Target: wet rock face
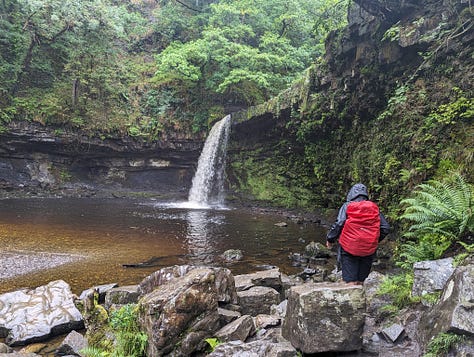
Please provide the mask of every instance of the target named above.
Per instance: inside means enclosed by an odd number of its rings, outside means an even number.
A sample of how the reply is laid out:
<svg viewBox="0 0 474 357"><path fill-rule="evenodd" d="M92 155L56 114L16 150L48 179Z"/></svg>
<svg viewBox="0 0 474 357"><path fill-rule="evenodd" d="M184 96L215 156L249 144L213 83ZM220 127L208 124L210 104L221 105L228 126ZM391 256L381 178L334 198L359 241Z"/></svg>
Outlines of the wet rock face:
<svg viewBox="0 0 474 357"><path fill-rule="evenodd" d="M421 5L419 1L413 0L409 1L389 0L355 0L355 2L363 9L369 13L382 18L391 20L400 18L404 14L419 9Z"/></svg>
<svg viewBox="0 0 474 357"><path fill-rule="evenodd" d="M128 189L164 191L163 192L186 190L189 188L202 145L202 141L178 138L167 141L146 142L127 137L111 137L107 138L89 137L79 132L44 127L36 123L14 122L9 125L7 132L0 134L0 188L12 191L22 189L36 190L69 188L75 185L106 186Z"/></svg>
<svg viewBox="0 0 474 357"><path fill-rule="evenodd" d="M159 285L153 290L145 295L139 300L140 312L140 324L148 336L148 356L159 356L171 354L179 356L190 355L194 352L204 347L204 339L212 336L220 327L220 316L218 310L218 301L231 301L236 294L232 276L228 269L208 268L183 269L181 275L171 269L165 271L160 275L148 280L143 291L148 291L150 280L159 281ZM226 282L224 276L228 276L230 280Z"/></svg>

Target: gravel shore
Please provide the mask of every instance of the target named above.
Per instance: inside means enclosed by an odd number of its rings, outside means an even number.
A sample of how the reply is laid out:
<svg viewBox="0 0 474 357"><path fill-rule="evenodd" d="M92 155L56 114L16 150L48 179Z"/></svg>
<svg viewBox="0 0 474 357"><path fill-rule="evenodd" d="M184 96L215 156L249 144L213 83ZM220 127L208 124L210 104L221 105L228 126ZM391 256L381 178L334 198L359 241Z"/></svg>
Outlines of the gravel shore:
<svg viewBox="0 0 474 357"><path fill-rule="evenodd" d="M78 255L59 253L42 252L17 250L4 251L0 249L0 280L7 279L17 276L23 275L34 272L47 269L74 262L85 258L84 256Z"/></svg>

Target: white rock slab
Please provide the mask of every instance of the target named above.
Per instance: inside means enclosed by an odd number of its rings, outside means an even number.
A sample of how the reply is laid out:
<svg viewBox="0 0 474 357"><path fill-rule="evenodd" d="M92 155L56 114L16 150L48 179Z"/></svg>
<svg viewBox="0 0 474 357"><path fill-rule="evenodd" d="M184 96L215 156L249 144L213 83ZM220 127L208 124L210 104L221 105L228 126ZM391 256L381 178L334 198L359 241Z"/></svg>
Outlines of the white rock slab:
<svg viewBox="0 0 474 357"><path fill-rule="evenodd" d="M35 289L25 289L0 295L0 330L6 335L6 342L10 345L21 345L26 343L39 341L54 335L68 332L83 327L83 319L81 314L74 304L73 297L70 287L67 283L61 280L57 280Z"/></svg>

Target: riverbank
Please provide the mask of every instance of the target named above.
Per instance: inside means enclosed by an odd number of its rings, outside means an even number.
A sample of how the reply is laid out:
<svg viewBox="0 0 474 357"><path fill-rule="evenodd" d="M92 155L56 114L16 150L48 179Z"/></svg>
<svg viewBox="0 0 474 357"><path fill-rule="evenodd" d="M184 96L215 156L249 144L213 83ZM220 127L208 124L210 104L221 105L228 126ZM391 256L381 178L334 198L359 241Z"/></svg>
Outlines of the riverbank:
<svg viewBox="0 0 474 357"><path fill-rule="evenodd" d="M332 356L362 355L367 356L408 356L418 357L433 351L444 356L469 356L474 350L472 335L472 312L467 306L465 291L473 291L473 259L464 261L464 265L454 266L452 258L422 262L414 267L413 296L418 295L423 303L413 304L395 314L389 314L383 307L394 303L391 296L378 294L384 275L373 271L362 287L334 282L333 277L317 283L312 279L304 280L281 273L278 268L241 275L233 275L227 268L183 265L167 267L153 273L134 286L101 285L83 292L79 298L71 294L67 282L55 281L37 289L0 295L0 305L7 308L0 317L0 331L10 331L5 343L27 347L15 347L18 356L53 356L67 351L69 355L79 354L89 344L105 351L120 340L120 331L110 326L108 317L118 313L137 320L136 333L147 337L146 356L187 355L223 357L245 353L261 356L309 356L315 353L328 353ZM60 333L72 331L57 348L57 341L51 342L50 335L36 335L35 328L45 331L45 325ZM440 350L434 350L430 341L441 338L448 332L457 339ZM36 310L35 319L29 319L27 314L13 314L9 309L25 310L30 304ZM437 302L423 297L427 294L438 293L440 297ZM19 329L11 330L12 316L18 316L14 323ZM217 342L211 349L207 340ZM338 329L328 329L327 325L337 325ZM100 292L98 301L94 296L94 291ZM12 304L1 303L10 298ZM138 307L131 311L128 304ZM0 348L14 351L0 344ZM26 321L20 321L19 316L23 316ZM85 332L84 336L73 330ZM84 323L86 330L81 330Z"/></svg>

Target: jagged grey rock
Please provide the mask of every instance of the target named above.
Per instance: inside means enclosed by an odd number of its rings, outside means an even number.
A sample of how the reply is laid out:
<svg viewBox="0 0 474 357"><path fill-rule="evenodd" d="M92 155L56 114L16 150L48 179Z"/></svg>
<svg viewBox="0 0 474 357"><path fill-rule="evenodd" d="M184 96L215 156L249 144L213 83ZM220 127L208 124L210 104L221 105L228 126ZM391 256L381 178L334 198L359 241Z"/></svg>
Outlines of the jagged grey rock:
<svg viewBox="0 0 474 357"><path fill-rule="evenodd" d="M388 313L383 311L382 307L386 306L392 303L393 299L387 295L379 295L378 291L385 277L386 276L378 272L372 271L364 282L365 298L366 296L367 313L376 319L381 319L384 315L388 315Z"/></svg>
<svg viewBox="0 0 474 357"><path fill-rule="evenodd" d="M412 296L420 296L442 290L454 271L453 258L447 258L431 261L422 261L414 264L414 281L412 291Z"/></svg>
<svg viewBox="0 0 474 357"><path fill-rule="evenodd" d="M184 276L189 272L195 269L200 269L201 267L190 265L176 265L178 266L167 267L155 272L144 279L139 285L139 290L142 295L148 294L156 288L173 280L182 278ZM237 304L237 298L234 277L228 269L222 268L214 268L208 267L208 269L214 269L216 279L215 282L215 287L218 294L217 298L219 302L224 303Z"/></svg>
<svg viewBox="0 0 474 357"><path fill-rule="evenodd" d="M280 292L282 289L282 283L281 274L278 268L272 269L261 271L255 273L238 275L234 276L235 282L235 286L237 291L241 291L250 289L251 287L258 286L270 287Z"/></svg>
<svg viewBox="0 0 474 357"><path fill-rule="evenodd" d="M104 306L108 309L114 305L123 305L128 304L137 303L140 295L138 285L130 285L128 286L123 286L110 289L105 293L105 301Z"/></svg>
<svg viewBox="0 0 474 357"><path fill-rule="evenodd" d="M80 351L88 347L88 343L85 337L81 334L75 331L71 331L66 337L60 345L57 350L55 354L60 356L73 355L80 355Z"/></svg>
<svg viewBox="0 0 474 357"><path fill-rule="evenodd" d="M278 342L259 340L247 343L240 341L231 341L217 346L213 352L208 355L210 357L226 357L230 356L239 357L294 357L298 356L297 350L288 342Z"/></svg>
<svg viewBox="0 0 474 357"><path fill-rule="evenodd" d="M392 325L388 327L383 329L382 332L383 336L389 341L393 343L404 333L404 327L398 324L392 324Z"/></svg>
<svg viewBox="0 0 474 357"><path fill-rule="evenodd" d="M454 332L470 336L474 335L474 265L457 267L451 278L447 283L445 288L438 303L431 308L421 319L419 329L421 340L425 346L434 337L443 332Z"/></svg>
<svg viewBox="0 0 474 357"><path fill-rule="evenodd" d="M318 242L313 242L315 241L311 242L305 247L305 254L312 258L327 258L331 256L331 251L326 247L320 243Z"/></svg>
<svg viewBox="0 0 474 357"><path fill-rule="evenodd" d="M270 314L273 315L283 318L285 317L287 308L287 303L288 301L289 300L285 299L277 305L272 305L270 308Z"/></svg>
<svg viewBox="0 0 474 357"><path fill-rule="evenodd" d="M243 256L243 254L241 250L239 249L229 249L224 252L222 256L225 261L229 262L242 260Z"/></svg>
<svg viewBox="0 0 474 357"><path fill-rule="evenodd" d="M80 300L84 299L90 293L95 290L98 292L99 296L99 302L101 303L105 301L105 296L107 292L108 291L119 286L118 285L117 283L110 283L112 284L107 284L99 285L92 287L83 291L82 292L79 297Z"/></svg>
<svg viewBox="0 0 474 357"><path fill-rule="evenodd" d="M250 315L244 315L239 318L226 325L216 332L215 336L221 341L228 341L239 340L244 341L251 335L255 332L255 326L254 321Z"/></svg>
<svg viewBox="0 0 474 357"><path fill-rule="evenodd" d="M247 314L253 316L260 314L269 314L271 306L280 303L280 296L279 292L274 289L269 287L259 286L254 286L248 290L242 291L237 292L239 303L242 308L242 313Z"/></svg>
<svg viewBox="0 0 474 357"><path fill-rule="evenodd" d="M13 351L9 346L3 343L0 343L0 353L9 353Z"/></svg>
<svg viewBox="0 0 474 357"><path fill-rule="evenodd" d="M241 313L237 311L234 311L222 308L218 308L218 312L220 319L220 321L222 325L226 325L242 316Z"/></svg>
<svg viewBox="0 0 474 357"><path fill-rule="evenodd" d="M75 329L80 329L84 327L82 315L74 304L70 286L65 282L61 280L57 280L35 289L25 289L0 295L0 330L9 332L6 338L6 343L13 346L42 340L53 335L63 334Z"/></svg>
<svg viewBox="0 0 474 357"><path fill-rule="evenodd" d="M315 353L333 351L348 351L359 350L362 346L362 335L364 323L366 306L364 292L362 286L356 286L339 283L310 283L291 288L288 300L287 313L282 325L282 334L295 348L299 349L304 353Z"/></svg>
<svg viewBox="0 0 474 357"><path fill-rule="evenodd" d="M253 316L254 323L257 330L262 329L264 329L268 327L272 327L276 326L280 324L281 320L278 316L264 314L260 314L254 317Z"/></svg>

